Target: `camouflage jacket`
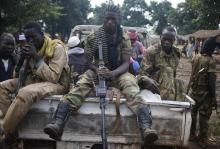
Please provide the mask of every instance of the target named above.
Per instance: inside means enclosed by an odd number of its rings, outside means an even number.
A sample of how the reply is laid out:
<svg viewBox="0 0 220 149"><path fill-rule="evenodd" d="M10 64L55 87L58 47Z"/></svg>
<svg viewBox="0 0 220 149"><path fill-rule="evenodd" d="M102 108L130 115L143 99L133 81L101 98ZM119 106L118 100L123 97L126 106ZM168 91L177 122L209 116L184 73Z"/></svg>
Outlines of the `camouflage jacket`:
<svg viewBox="0 0 220 149"><path fill-rule="evenodd" d="M179 90L183 90L181 86L182 86L180 82L176 79L176 71L179 63L180 55L179 49L178 49L174 47L173 46L171 54L166 54L162 49L161 44L156 45L148 48L145 54L141 63L140 69L139 71L138 80L143 79L146 77L149 77L155 80L159 83L159 86L161 94L162 99L168 100L179 100L179 98L182 98L182 95L179 96L179 92L183 92Z"/></svg>
<svg viewBox="0 0 220 149"><path fill-rule="evenodd" d="M198 101L199 100L204 96L206 96L205 98L209 98L207 97L209 91L208 86L208 73L213 72L211 73L215 73L216 71L216 61L214 58L204 54L196 56L195 56L192 61L192 72L191 76L192 78L190 84L190 94L192 98Z"/></svg>

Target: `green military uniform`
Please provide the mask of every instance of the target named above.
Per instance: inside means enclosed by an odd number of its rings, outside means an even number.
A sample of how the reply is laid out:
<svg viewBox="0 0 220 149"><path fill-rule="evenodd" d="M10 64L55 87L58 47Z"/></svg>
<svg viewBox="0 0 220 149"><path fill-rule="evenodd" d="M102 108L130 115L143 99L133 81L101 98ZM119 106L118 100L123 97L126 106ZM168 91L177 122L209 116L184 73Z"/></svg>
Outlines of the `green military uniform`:
<svg viewBox="0 0 220 149"><path fill-rule="evenodd" d="M191 134L195 134L196 128L196 120L197 114L199 111L199 122L200 126L199 137L202 138L207 138L208 132L208 122L210 117L212 113L212 103L213 99L209 96L208 79L208 73L215 73L216 71L216 62L214 58L210 56L203 54L202 55L196 56L194 58L192 62L192 72L191 77L192 77L190 85L190 95L196 102L196 104L193 109L192 114L192 119Z"/></svg>
<svg viewBox="0 0 220 149"><path fill-rule="evenodd" d="M89 93L91 91L94 89L96 80L97 80L97 75L95 71L90 69L89 69L82 75L81 75L79 80L74 88L72 88L68 94L64 96L64 100L69 100L71 103L73 110L77 110L81 105L83 103L84 99ZM143 101L139 96L135 98L136 94L138 94L140 90L135 77L127 72L110 81L108 81L108 85L114 86L115 87L121 90L121 91L125 96L128 100L127 105L136 113L142 102ZM110 63L107 57L108 57L108 50L106 45L106 41L103 41L105 39L104 30L102 26L98 31L93 34L90 35L85 42L85 53L87 56L90 62L94 60L94 64L98 64L98 58L97 54L98 48L98 42L102 40L103 53L104 63L105 61L105 65L107 68L110 64ZM131 45L130 40L126 34L127 33L123 33L121 42L119 43L117 47L118 55L118 62L120 63L123 54L124 55L131 56Z"/></svg>
<svg viewBox="0 0 220 149"><path fill-rule="evenodd" d="M182 94L183 90L182 83L180 83L180 81L176 79L176 71L179 63L180 55L179 49L172 47L172 51L171 54L166 54L162 49L161 45L157 43L157 45L150 47L146 52L141 64L138 77L138 80L143 79L148 77L153 79L156 80L159 85L160 92L162 99L167 100L179 100L183 99Z"/></svg>

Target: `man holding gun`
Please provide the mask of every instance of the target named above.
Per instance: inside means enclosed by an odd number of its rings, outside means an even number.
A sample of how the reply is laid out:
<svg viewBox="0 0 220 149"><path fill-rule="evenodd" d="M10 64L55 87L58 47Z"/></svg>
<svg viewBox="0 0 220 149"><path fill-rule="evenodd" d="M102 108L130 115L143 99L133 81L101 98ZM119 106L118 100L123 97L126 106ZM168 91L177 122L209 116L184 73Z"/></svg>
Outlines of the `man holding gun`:
<svg viewBox="0 0 220 149"><path fill-rule="evenodd" d="M27 42L25 46L22 50L22 54L21 58L28 59L28 63L24 67L21 63L21 68L26 67L25 74L26 76L24 82L22 82L23 86L19 86L19 88L17 88L19 80L20 76L17 78L8 80L0 83L0 110L2 114L1 117L5 119L3 119L3 130L5 138L5 143L9 145L11 138L13 138L13 132L15 131L16 127L22 119L27 113L31 106L33 102L37 102L38 100L43 98L49 95L58 94L63 94L68 91L69 83L69 78L67 74L69 70L65 48L61 41L56 40L52 40L48 37L44 35L39 24L32 22L25 25L24 30L26 41ZM16 93L17 93L11 101L11 94Z"/></svg>
<svg viewBox="0 0 220 149"><path fill-rule="evenodd" d="M152 121L149 108L143 104L143 98L139 96L139 97L136 96L140 90L135 77L127 72L129 67L129 61L131 54L131 46L129 38L123 31L119 24L120 18L120 12L118 7L113 5L108 5L104 14L104 23L102 27L100 27L98 31L90 35L85 42L85 53L87 56L89 62L92 62L94 57L95 61L93 64L91 63L90 69L83 74L80 78L75 87L70 90L70 91L59 104L55 116L55 122L49 124L45 127L44 132L48 134L52 138L56 140L61 140L61 138L65 122L71 110L77 111L80 107L84 101L84 99L94 87L94 83L97 79L97 74L102 77L106 80L109 86L113 86L119 88L124 95L127 99L127 103L131 110L137 115L139 124L142 130L144 138L144 143L152 143L158 138L154 130L151 129ZM100 69L96 67L98 63L99 54L98 49L100 41L102 43L104 67Z"/></svg>

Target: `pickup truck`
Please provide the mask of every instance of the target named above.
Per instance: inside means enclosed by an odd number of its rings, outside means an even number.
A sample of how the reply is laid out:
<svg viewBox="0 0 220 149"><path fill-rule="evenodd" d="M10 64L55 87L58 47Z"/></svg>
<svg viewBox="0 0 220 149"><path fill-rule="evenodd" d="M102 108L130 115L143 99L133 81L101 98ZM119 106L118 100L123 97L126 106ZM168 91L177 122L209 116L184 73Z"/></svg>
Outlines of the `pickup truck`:
<svg viewBox="0 0 220 149"><path fill-rule="evenodd" d="M47 123L51 121L61 97L61 95L55 95L43 99L33 105L31 109L18 128L18 134L20 142L19 145L22 149L102 149L100 132L101 126L101 111L99 107L99 97L90 97L86 98L84 103L79 110L70 117L64 129L64 132L61 141L55 141L51 139L47 135L42 132ZM193 101L187 96L187 100L183 102L158 100L158 95L153 94L147 90L143 90L142 94L146 95L146 102L151 108L153 120L153 128L157 131L159 138L154 145L163 146L187 147L188 143L191 123L191 108ZM133 113L126 105L126 99L122 97L120 99L120 106L115 106L116 101L115 97L111 99L106 98L107 104L105 111L106 115L106 123L108 146L109 149L141 149L142 143L141 136L137 122L136 116ZM120 114L116 112L118 110Z"/></svg>

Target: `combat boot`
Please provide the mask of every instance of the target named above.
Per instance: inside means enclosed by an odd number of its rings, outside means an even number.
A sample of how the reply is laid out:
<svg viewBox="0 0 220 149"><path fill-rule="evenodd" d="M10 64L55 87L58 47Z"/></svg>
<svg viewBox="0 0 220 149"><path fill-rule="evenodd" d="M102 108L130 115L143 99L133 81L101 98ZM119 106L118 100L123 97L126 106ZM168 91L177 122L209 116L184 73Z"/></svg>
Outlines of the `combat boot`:
<svg viewBox="0 0 220 149"><path fill-rule="evenodd" d="M138 111L138 120L141 131L143 138L145 147L147 145L153 144L158 138L158 136L155 130L151 128L152 124L152 120L150 110L146 107L141 107Z"/></svg>
<svg viewBox="0 0 220 149"><path fill-rule="evenodd" d="M209 138L200 138L198 142L198 145L203 149L213 148L217 147L217 141L213 139Z"/></svg>
<svg viewBox="0 0 220 149"><path fill-rule="evenodd" d="M65 123L67 120L70 114L70 102L66 100L64 100L60 102L55 113L54 120L44 128L44 133L48 134L50 138L54 139L55 140L59 141L61 140L62 132L63 134L63 129L65 125Z"/></svg>

